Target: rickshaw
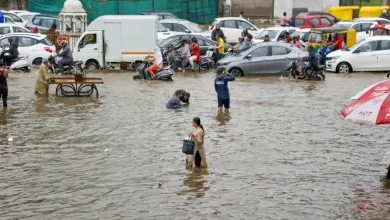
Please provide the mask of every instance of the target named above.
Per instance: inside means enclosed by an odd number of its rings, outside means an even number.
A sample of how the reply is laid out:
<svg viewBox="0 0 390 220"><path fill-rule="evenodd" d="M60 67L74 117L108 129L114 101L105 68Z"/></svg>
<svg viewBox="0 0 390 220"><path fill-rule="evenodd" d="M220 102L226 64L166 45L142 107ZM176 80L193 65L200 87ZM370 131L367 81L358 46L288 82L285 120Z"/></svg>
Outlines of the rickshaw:
<svg viewBox="0 0 390 220"><path fill-rule="evenodd" d="M326 46L327 43L332 41L332 37L333 33L337 32L342 38L343 40L343 47L350 47L356 44L356 30L354 29L338 28L326 27L328 28L319 28L311 29L310 32L308 40L308 46L313 46L313 50L315 54L317 54L320 47Z"/></svg>
<svg viewBox="0 0 390 220"><path fill-rule="evenodd" d="M376 25L372 25L370 29L370 36L389 36L390 34L390 25L380 24L374 24Z"/></svg>

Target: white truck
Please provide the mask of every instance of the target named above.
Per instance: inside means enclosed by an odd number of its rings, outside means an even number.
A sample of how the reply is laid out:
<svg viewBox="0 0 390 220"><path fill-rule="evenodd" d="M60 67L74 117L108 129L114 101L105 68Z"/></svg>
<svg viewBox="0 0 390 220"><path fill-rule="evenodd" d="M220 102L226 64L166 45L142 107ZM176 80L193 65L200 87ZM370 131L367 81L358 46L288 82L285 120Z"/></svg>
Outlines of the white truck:
<svg viewBox="0 0 390 220"><path fill-rule="evenodd" d="M88 70L114 68L120 67L123 62L127 63L127 68L135 68L137 63L142 62L146 56L153 55L153 50L158 44L158 39L157 28L159 24L157 15L131 15L127 16L117 15L110 15L106 16L101 16L97 18L88 26L86 31L82 35L77 42L73 51L73 56L74 60L82 60Z"/></svg>

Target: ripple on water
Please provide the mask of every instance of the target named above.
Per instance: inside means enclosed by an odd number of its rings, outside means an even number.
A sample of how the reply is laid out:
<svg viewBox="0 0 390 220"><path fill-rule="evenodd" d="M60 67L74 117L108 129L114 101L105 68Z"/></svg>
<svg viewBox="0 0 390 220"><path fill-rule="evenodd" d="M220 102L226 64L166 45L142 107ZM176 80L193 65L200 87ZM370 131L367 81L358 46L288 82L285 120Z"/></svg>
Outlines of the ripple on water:
<svg viewBox="0 0 390 220"><path fill-rule="evenodd" d="M357 74L350 76L328 74L326 83L297 82L270 77L264 78L240 78L230 84L232 108L230 114L218 114L212 74L194 75L178 74L173 82L145 82L133 81L130 73L102 74L106 84L99 86L101 98L66 98L53 96L53 87L49 97L37 97L32 93L35 79L32 75L12 75L9 81L10 97L8 110L0 112L0 170L2 174L0 184L0 219L230 219L388 219L389 182L382 179L387 169L378 165L382 155L387 151L387 126L357 125L342 120L339 110L349 102L349 98L364 87L382 79L381 75ZM206 169L185 169L181 149L182 139L193 130L190 120L199 115L205 128L205 145L210 167ZM173 111L165 109L166 102L176 89L185 89L191 92L191 105L182 109ZM15 139L10 143L7 138L11 136Z"/></svg>

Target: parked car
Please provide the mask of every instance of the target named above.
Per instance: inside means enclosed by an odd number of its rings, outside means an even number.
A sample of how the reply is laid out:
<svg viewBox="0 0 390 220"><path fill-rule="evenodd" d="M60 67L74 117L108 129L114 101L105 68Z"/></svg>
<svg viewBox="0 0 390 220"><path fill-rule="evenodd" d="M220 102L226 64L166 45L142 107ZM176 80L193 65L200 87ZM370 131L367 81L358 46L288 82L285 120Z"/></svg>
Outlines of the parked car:
<svg viewBox="0 0 390 220"><path fill-rule="evenodd" d="M8 11L16 14L25 13L26 13L30 11L22 10L8 10Z"/></svg>
<svg viewBox="0 0 390 220"><path fill-rule="evenodd" d="M54 24L56 24L58 32L60 29L60 24L58 16L51 15L37 14L35 15L31 16L27 23L26 22L25 28L31 30L35 27L37 27L40 33L48 31L52 26ZM76 30L81 30L81 24L80 22L76 22ZM70 21L67 21L67 31L71 31Z"/></svg>
<svg viewBox="0 0 390 220"><path fill-rule="evenodd" d="M34 16L35 15L37 15L41 13L29 12L20 12L16 14L25 20L24 26L25 25L26 25L30 18Z"/></svg>
<svg viewBox="0 0 390 220"><path fill-rule="evenodd" d="M340 73L348 73L356 71L390 71L390 63L388 60L390 56L390 36L372 36L364 39L353 46L349 48L342 50L335 51L327 55L326 60L326 70L328 71Z"/></svg>
<svg viewBox="0 0 390 220"><path fill-rule="evenodd" d="M38 65L42 62L42 58L47 58L55 52L55 46L47 39L46 35L29 33L10 33L0 37L0 48L4 47L9 46L8 37L12 37L18 41L18 49L20 56L28 56L29 61L31 61L33 65Z"/></svg>
<svg viewBox="0 0 390 220"><path fill-rule="evenodd" d="M13 19L6 15L4 15L5 23L11 24L15 24L15 21L14 23Z"/></svg>
<svg viewBox="0 0 390 220"><path fill-rule="evenodd" d="M170 31L161 24L159 23L157 26L158 42L160 42L165 39L171 36L179 34L183 34L180 32L176 32Z"/></svg>
<svg viewBox="0 0 390 220"><path fill-rule="evenodd" d="M319 15L323 16L327 18L333 23L335 24L336 23L340 21L340 20L331 14L326 12L320 11L311 11L309 12L302 12L297 15L298 16Z"/></svg>
<svg viewBox="0 0 390 220"><path fill-rule="evenodd" d="M200 35L194 34L190 34L191 36L196 37L197 41L198 39L198 44L200 48L200 51L201 55L205 55L207 51L210 47L216 47L217 45L218 44L214 41L210 39ZM161 48L166 48L171 45L177 45L182 39L186 39L188 35L189 34L184 34L182 33L177 35L171 36L161 41L158 45ZM225 51L227 51L230 45L226 43L225 44Z"/></svg>
<svg viewBox="0 0 390 220"><path fill-rule="evenodd" d="M15 24L22 26L26 23L26 22L23 18L16 14L8 11L1 11L3 15L7 16L11 18Z"/></svg>
<svg viewBox="0 0 390 220"><path fill-rule="evenodd" d="M167 19L158 21L170 31L185 33L191 34L190 33L204 36L205 37L211 38L211 33L209 32L205 32L198 24L185 20L180 19L174 20L170 19Z"/></svg>
<svg viewBox="0 0 390 220"><path fill-rule="evenodd" d="M144 15L158 15L158 19L160 20L171 19L179 19L179 18L172 14L168 12L144 12L139 14Z"/></svg>
<svg viewBox="0 0 390 220"><path fill-rule="evenodd" d="M291 27L282 27L278 26L280 27L272 27L264 29L262 32L254 37L253 42L255 43L259 42L263 42L266 35L268 35L270 39L270 41L283 41L285 37L285 33L288 32L291 34L296 31L300 29L299 28Z"/></svg>
<svg viewBox="0 0 390 220"><path fill-rule="evenodd" d="M333 25L334 23L324 15L306 15L304 16L296 16L295 21L295 23L296 27L303 28L312 28L329 27Z"/></svg>
<svg viewBox="0 0 390 220"><path fill-rule="evenodd" d="M371 17L368 17L364 18L357 18L352 20L355 22L359 21L370 22L377 22L379 24L390 24L390 20L385 18L373 17L369 18Z"/></svg>
<svg viewBox="0 0 390 220"><path fill-rule="evenodd" d="M369 35L370 28L373 24L377 24L377 22L369 21L341 21L336 24L332 27L339 28L343 28L347 29L352 28L356 30L356 42L358 42L370 36Z"/></svg>
<svg viewBox="0 0 390 220"><path fill-rule="evenodd" d="M217 66L224 66L228 72L235 74L236 76L259 75L280 75L286 73L286 72L294 61L296 61L298 58L307 59L309 54L296 47L291 44L280 42L261 42L253 45L248 49L241 52L235 56L231 56L223 58L217 62Z"/></svg>
<svg viewBox="0 0 390 220"><path fill-rule="evenodd" d="M233 17L226 17L222 18L216 18L210 27L209 26L210 31L214 30L217 24L220 25L221 30L223 31L225 36L228 43L237 43L239 37L241 37L241 34L244 29L247 29L249 33L251 33L254 37L261 33L264 29L256 27L257 26L243 18Z"/></svg>
<svg viewBox="0 0 390 220"><path fill-rule="evenodd" d="M18 26L20 25L5 23L1 23L0 26L0 35L2 35L12 33L30 33L31 31L25 28Z"/></svg>

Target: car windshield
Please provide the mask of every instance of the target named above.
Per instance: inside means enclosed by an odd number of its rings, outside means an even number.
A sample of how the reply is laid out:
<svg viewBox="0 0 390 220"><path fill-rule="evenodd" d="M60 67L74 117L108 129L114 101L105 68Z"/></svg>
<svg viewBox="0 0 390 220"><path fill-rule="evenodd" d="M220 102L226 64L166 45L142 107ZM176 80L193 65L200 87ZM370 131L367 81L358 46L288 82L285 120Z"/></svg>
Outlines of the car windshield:
<svg viewBox="0 0 390 220"><path fill-rule="evenodd" d="M346 48L343 50L350 51L354 50L359 47L363 44L364 41L365 43L365 39L362 39L362 40L358 42L352 46L348 48Z"/></svg>
<svg viewBox="0 0 390 220"><path fill-rule="evenodd" d="M291 39L292 38L296 36L304 37L302 36L304 36L306 32L299 31L295 31L291 34L290 35Z"/></svg>
<svg viewBox="0 0 390 220"><path fill-rule="evenodd" d="M162 24L158 23L157 27L157 31L160 32L168 32L168 29L163 26Z"/></svg>
<svg viewBox="0 0 390 220"><path fill-rule="evenodd" d="M352 24L342 23L338 23L333 26L335 28L350 28Z"/></svg>
<svg viewBox="0 0 390 220"><path fill-rule="evenodd" d="M314 43L318 42L322 42L322 35L319 33L310 33L308 39L308 41Z"/></svg>
<svg viewBox="0 0 390 220"><path fill-rule="evenodd" d="M33 15L21 15L21 16L24 20L28 21Z"/></svg>
<svg viewBox="0 0 390 220"><path fill-rule="evenodd" d="M4 13L4 15L6 15L13 19L15 22L23 22L19 17L11 13Z"/></svg>
<svg viewBox="0 0 390 220"><path fill-rule="evenodd" d="M203 29L197 24L189 22L190 23L186 23L186 25L189 29L195 33L198 33L203 32Z"/></svg>
<svg viewBox="0 0 390 220"><path fill-rule="evenodd" d="M172 36L174 37L170 37L162 40L158 45L159 47L163 48L167 46L173 41L179 37L180 36Z"/></svg>
<svg viewBox="0 0 390 220"><path fill-rule="evenodd" d="M267 34L270 38L274 38L278 35L279 31L277 30L265 30L261 32L256 38L257 39L264 39Z"/></svg>

